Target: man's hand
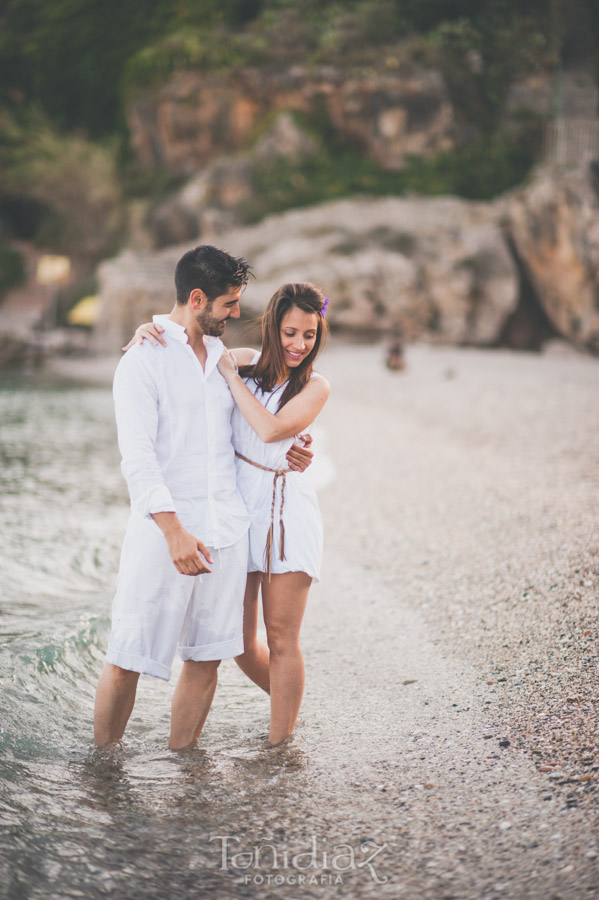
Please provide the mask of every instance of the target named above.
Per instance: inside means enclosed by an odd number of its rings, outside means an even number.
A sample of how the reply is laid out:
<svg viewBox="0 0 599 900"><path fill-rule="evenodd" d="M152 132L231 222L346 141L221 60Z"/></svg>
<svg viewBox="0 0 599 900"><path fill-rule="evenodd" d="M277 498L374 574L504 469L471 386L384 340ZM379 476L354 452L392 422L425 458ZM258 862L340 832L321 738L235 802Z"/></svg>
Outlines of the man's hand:
<svg viewBox="0 0 599 900"><path fill-rule="evenodd" d="M212 572L201 555L211 563L213 562L205 545L184 529L173 535L167 540L171 557L176 568L181 574L194 576L199 574Z"/></svg>
<svg viewBox="0 0 599 900"><path fill-rule="evenodd" d="M205 560L212 565L213 561L209 552L203 543L184 529L175 513L155 513L152 516L163 532L167 541L172 561L176 568L181 574L193 576L211 572Z"/></svg>
<svg viewBox="0 0 599 900"><path fill-rule="evenodd" d="M300 434L297 439L303 441L303 445L298 443L294 443L289 450L286 456L289 467L296 471L302 472L306 470L312 461L314 454L309 448L312 442L312 436L309 434Z"/></svg>

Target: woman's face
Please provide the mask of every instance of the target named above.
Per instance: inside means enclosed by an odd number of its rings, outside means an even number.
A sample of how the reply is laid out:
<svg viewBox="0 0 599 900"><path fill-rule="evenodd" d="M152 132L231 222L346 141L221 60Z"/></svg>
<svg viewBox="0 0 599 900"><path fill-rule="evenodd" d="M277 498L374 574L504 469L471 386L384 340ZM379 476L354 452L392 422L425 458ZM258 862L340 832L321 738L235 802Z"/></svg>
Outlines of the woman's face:
<svg viewBox="0 0 599 900"><path fill-rule="evenodd" d="M280 329L280 338L286 365L290 368L294 368L300 365L313 349L316 341L318 324L318 314L306 312L296 307L292 307L282 318Z"/></svg>

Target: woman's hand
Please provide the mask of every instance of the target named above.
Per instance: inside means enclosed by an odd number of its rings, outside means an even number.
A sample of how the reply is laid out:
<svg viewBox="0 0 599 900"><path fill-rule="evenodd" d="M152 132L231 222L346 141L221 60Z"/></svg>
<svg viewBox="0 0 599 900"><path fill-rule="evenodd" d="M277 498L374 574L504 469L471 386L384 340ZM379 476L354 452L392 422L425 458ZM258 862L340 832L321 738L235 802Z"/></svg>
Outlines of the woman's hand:
<svg viewBox="0 0 599 900"><path fill-rule="evenodd" d="M134 336L122 350L126 351L136 343L142 343L144 339L149 340L155 347L159 343L166 347L167 345L166 340L160 336L165 331L162 326L149 322L151 323L144 323L136 329Z"/></svg>
<svg viewBox="0 0 599 900"><path fill-rule="evenodd" d="M236 358L232 352L225 347L217 365L219 371L227 381L238 372L238 367Z"/></svg>

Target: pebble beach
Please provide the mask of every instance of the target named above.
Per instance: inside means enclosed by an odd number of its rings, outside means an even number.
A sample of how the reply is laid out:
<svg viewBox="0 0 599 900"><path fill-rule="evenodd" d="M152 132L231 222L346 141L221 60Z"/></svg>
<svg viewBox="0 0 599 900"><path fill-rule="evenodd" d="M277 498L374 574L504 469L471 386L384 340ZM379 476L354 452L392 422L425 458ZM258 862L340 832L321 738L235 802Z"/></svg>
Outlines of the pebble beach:
<svg viewBox="0 0 599 900"><path fill-rule="evenodd" d="M70 765L86 811L80 834L95 833L84 857L63 867L62 896L102 897L104 883L123 897L158 898L174 884L190 898L213 896L277 898L388 897L397 900L579 900L599 895L598 745L599 521L597 510L599 427L599 362L557 343L541 354L419 345L407 347L405 371L386 370L383 346L342 343L334 337L318 368L331 382L333 393L315 428L315 474L325 525L325 561L321 582L313 586L302 632L307 688L294 740L277 750L264 750L269 701L230 661L221 665L218 691L198 750L181 759L165 751L172 686L144 680L121 759L87 757ZM73 733L87 754L93 687L101 663L119 536L111 533L112 548L101 569L102 588L94 608L101 616L82 695L73 693ZM108 384L115 361L55 363L53 374ZM71 840L74 811L51 832L61 854ZM229 836L222 857L215 849L214 834ZM108 396L102 399L102 417L110 415Z"/></svg>
<svg viewBox="0 0 599 900"><path fill-rule="evenodd" d="M406 861L406 871L423 866L432 883L428 890L412 881L415 897L584 897L599 889L597 854L599 691L598 685L599 589L599 364L558 344L542 355L423 346L409 348L405 372L387 372L380 347L332 348L320 366L334 388L323 418L338 476L323 494L330 582L344 579L330 617L337 620L339 645L353 646L352 675L382 697L382 733L405 722L380 790L391 793L419 832L428 862ZM464 864L475 844L478 863Z"/></svg>

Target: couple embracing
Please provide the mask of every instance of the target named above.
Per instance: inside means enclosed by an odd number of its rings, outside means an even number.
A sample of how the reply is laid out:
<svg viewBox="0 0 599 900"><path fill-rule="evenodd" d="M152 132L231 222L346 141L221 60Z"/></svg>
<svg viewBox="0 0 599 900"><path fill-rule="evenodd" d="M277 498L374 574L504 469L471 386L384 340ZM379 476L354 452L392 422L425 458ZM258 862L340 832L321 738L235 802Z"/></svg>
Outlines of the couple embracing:
<svg viewBox="0 0 599 900"><path fill-rule="evenodd" d="M329 384L313 371L313 362L327 333L326 299L318 288L308 283L284 284L271 298L262 317L262 352L244 348L228 351L220 341L227 319L240 317L239 299L250 275L247 261L205 244L185 253L175 269L176 303L170 314L154 317L154 324L141 326L114 374L114 397L122 468L131 497L131 512L123 545L106 660L96 691L95 740L99 747L120 741L133 708L140 673L168 680L176 647L184 661L172 701L170 748L190 748L200 735L215 693L219 661L233 656L243 671L271 696L269 743L274 746L292 735L303 695L304 671L299 635L311 581L319 578L322 550L322 525L315 493L301 473L311 461L309 428L329 397ZM268 644L257 638L258 606L260 592Z"/></svg>

